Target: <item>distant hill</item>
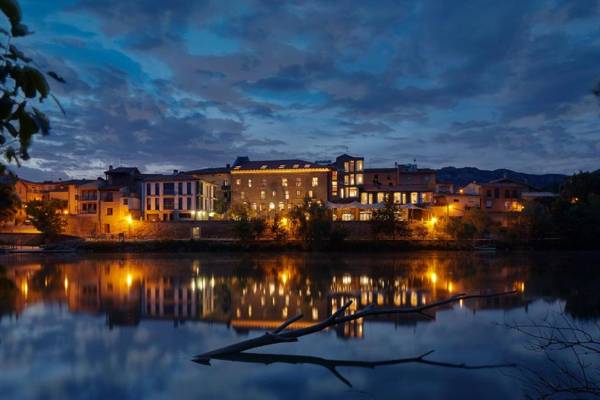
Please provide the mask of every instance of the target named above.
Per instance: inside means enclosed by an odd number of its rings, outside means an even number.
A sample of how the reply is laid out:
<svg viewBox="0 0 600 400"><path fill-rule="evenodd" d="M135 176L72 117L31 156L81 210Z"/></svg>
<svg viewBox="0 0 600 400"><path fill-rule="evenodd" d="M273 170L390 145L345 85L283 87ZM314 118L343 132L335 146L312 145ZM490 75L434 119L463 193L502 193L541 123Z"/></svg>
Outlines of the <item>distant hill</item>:
<svg viewBox="0 0 600 400"><path fill-rule="evenodd" d="M445 167L437 170L437 180L443 182L452 182L456 187L464 186L469 183L474 181L478 183L484 183L493 180L505 177L515 180L527 183L539 189L553 191L558 191L559 187L566 179L568 175L556 174L544 174L540 175L521 173L506 169L488 170L482 170L472 167L455 168L457 167Z"/></svg>

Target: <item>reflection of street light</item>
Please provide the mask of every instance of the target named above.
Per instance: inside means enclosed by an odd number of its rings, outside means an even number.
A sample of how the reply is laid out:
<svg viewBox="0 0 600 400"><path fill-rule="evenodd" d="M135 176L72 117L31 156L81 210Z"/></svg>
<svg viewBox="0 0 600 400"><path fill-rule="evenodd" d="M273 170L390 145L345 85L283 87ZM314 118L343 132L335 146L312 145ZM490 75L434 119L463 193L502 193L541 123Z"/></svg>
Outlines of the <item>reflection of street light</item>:
<svg viewBox="0 0 600 400"><path fill-rule="evenodd" d="M127 274L126 281L127 286L129 289L132 285L132 276L131 274Z"/></svg>

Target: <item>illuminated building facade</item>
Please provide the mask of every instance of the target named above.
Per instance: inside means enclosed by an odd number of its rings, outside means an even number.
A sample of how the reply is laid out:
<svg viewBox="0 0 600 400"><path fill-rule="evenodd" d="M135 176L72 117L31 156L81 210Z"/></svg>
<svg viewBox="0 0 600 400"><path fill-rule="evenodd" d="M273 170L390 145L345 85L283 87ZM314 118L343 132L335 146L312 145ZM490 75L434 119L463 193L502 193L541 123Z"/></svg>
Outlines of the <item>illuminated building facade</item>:
<svg viewBox="0 0 600 400"><path fill-rule="evenodd" d="M331 171L330 167L302 160L286 160L252 161L244 157L238 157L231 170L232 192L232 207L244 206L258 213L267 214L273 214L289 210L295 205L301 204L305 197L324 203L328 200L329 196Z"/></svg>

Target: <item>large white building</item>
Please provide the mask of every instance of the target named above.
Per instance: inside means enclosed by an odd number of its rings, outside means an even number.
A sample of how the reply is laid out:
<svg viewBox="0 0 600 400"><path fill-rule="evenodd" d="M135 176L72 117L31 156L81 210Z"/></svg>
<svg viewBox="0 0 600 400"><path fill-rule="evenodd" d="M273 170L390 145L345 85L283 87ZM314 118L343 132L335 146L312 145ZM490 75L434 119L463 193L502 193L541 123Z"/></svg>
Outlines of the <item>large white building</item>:
<svg viewBox="0 0 600 400"><path fill-rule="evenodd" d="M213 215L214 209L215 189L214 184L198 179L190 175L174 171L173 175L145 175L142 184L142 199L144 219L148 221L206 220Z"/></svg>

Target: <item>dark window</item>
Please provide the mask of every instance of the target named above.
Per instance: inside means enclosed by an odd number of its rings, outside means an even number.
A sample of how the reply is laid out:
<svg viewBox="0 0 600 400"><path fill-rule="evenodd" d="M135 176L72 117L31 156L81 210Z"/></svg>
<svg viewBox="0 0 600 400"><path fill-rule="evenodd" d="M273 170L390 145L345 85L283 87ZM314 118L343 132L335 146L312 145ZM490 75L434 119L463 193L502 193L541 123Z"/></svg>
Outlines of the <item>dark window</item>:
<svg viewBox="0 0 600 400"><path fill-rule="evenodd" d="M187 193L189 196L192 192L192 184L191 182L187 182Z"/></svg>
<svg viewBox="0 0 600 400"><path fill-rule="evenodd" d="M102 194L102 201L108 202L112 202L113 200L113 193L111 192L106 192Z"/></svg>
<svg viewBox="0 0 600 400"><path fill-rule="evenodd" d="M182 194L183 190L183 184L184 183L180 182L178 184L178 193L181 194Z"/></svg>
<svg viewBox="0 0 600 400"><path fill-rule="evenodd" d="M175 190L174 183L170 182L171 183L163 183L163 194L166 195L172 195L176 194L174 192Z"/></svg>
<svg viewBox="0 0 600 400"><path fill-rule="evenodd" d="M494 197L498 199L500 196L500 192L499 188L495 188L494 191Z"/></svg>
<svg viewBox="0 0 600 400"><path fill-rule="evenodd" d="M172 198L164 198L163 201L163 209L166 210L173 210L174 208L174 199Z"/></svg>
<svg viewBox="0 0 600 400"><path fill-rule="evenodd" d="M123 198L123 205L128 205L128 198Z"/></svg>
<svg viewBox="0 0 600 400"><path fill-rule="evenodd" d="M148 183L146 185L146 194L149 195L151 194L151 185L152 184Z"/></svg>
<svg viewBox="0 0 600 400"><path fill-rule="evenodd" d="M187 197L187 209L190 210L192 209L192 199L191 197Z"/></svg>
<svg viewBox="0 0 600 400"><path fill-rule="evenodd" d="M154 195L160 195L160 183L155 183L155 190Z"/></svg>
<svg viewBox="0 0 600 400"><path fill-rule="evenodd" d="M146 208L147 210L151 210L151 200L152 199L148 198L146 200Z"/></svg>
<svg viewBox="0 0 600 400"><path fill-rule="evenodd" d="M104 233L109 234L110 232L110 224L105 224L104 227Z"/></svg>
<svg viewBox="0 0 600 400"><path fill-rule="evenodd" d="M491 197L492 196L492 192L491 189L488 189L487 192L487 197Z"/></svg>
<svg viewBox="0 0 600 400"><path fill-rule="evenodd" d="M160 206L159 208L159 198L155 198L155 210L159 210Z"/></svg>
<svg viewBox="0 0 600 400"><path fill-rule="evenodd" d="M196 194L198 195L202 195L203 193L203 184L202 186L201 182L196 182L197 186Z"/></svg>
<svg viewBox="0 0 600 400"><path fill-rule="evenodd" d="M180 197L178 199L178 208L179 210L183 209L183 199L184 198Z"/></svg>
<svg viewBox="0 0 600 400"><path fill-rule="evenodd" d="M106 215L109 216L113 215L113 209L111 208L107 208L106 211Z"/></svg>
<svg viewBox="0 0 600 400"><path fill-rule="evenodd" d="M507 198L510 198L510 190L505 190L505 196L503 197Z"/></svg>
<svg viewBox="0 0 600 400"><path fill-rule="evenodd" d="M196 210L199 210L200 208L200 197L196 197Z"/></svg>
<svg viewBox="0 0 600 400"><path fill-rule="evenodd" d="M517 191L518 190L513 190L512 193L512 197L514 198L518 198L520 197Z"/></svg>

